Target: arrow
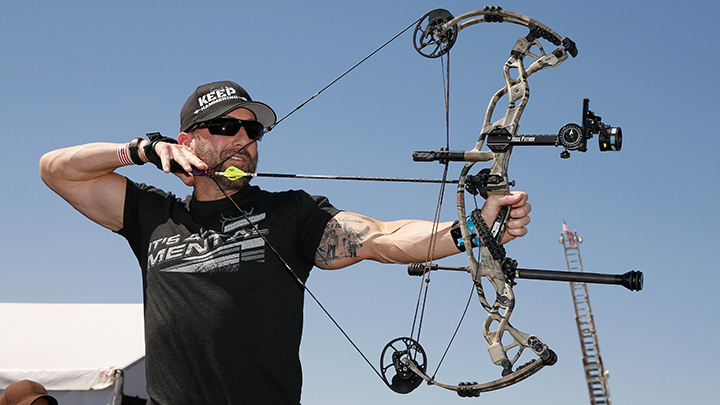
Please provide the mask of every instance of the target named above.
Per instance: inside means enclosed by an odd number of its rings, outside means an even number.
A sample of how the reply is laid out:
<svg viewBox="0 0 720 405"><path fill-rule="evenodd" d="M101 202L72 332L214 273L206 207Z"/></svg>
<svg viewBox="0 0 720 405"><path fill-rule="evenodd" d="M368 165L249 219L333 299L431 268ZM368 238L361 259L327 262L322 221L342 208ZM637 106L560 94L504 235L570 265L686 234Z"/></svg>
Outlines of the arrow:
<svg viewBox="0 0 720 405"><path fill-rule="evenodd" d="M374 177L358 176L322 175L294 174L264 173L249 173L241 170L234 166L230 166L224 171L205 171L194 169L189 173L198 176L222 176L234 181L244 177L263 177L286 178L311 179L336 180L374 181L397 182L432 183L443 183L443 180L431 179L405 178ZM446 180L445 183L453 184L457 184L459 180Z"/></svg>

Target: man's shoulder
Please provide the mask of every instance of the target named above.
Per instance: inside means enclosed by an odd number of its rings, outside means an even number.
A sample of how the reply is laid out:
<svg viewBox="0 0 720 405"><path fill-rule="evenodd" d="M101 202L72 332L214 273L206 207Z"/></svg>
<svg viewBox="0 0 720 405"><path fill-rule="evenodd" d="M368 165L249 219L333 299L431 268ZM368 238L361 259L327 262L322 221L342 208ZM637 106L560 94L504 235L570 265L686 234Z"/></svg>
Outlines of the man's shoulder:
<svg viewBox="0 0 720 405"><path fill-rule="evenodd" d="M327 197L319 195L313 195L302 189L291 189L287 190L271 191L259 188L258 186L251 186L252 193L250 194L261 198L268 198L282 200L309 201L317 203L328 201Z"/></svg>
<svg viewBox="0 0 720 405"><path fill-rule="evenodd" d="M293 190L295 189L281 192L282 194L294 199L301 203L302 203L328 211L332 212L333 215L341 211L335 207L330 201L329 198L323 195L313 195L301 189L297 190Z"/></svg>
<svg viewBox="0 0 720 405"><path fill-rule="evenodd" d="M187 206L192 196L188 195L185 199L181 199L171 192L169 192L155 186L143 183L139 183L128 179L127 184L127 202L136 204L139 203L148 203L177 204Z"/></svg>
<svg viewBox="0 0 720 405"><path fill-rule="evenodd" d="M156 194L161 196L177 198L173 193L166 191L152 185L147 184L143 183L139 183L128 179L128 187L133 188L140 192Z"/></svg>

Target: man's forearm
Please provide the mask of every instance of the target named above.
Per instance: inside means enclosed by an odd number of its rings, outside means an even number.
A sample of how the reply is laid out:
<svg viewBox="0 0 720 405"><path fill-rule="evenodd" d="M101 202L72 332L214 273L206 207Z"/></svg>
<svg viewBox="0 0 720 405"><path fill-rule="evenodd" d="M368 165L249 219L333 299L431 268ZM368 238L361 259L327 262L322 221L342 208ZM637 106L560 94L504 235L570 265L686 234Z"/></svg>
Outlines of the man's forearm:
<svg viewBox="0 0 720 405"><path fill-rule="evenodd" d="M388 222L378 221L363 215L347 212L341 212L329 223L319 247L316 263L319 267L327 269L341 268L366 259L387 263L405 264L423 262L430 258L439 259L459 252L450 234L451 222L439 223L436 228L432 221L414 220L403 220Z"/></svg>
<svg viewBox="0 0 720 405"><path fill-rule="evenodd" d="M98 178L111 173L123 165L118 157L118 148L123 144L109 143L90 143L51 151L42 156L40 163L40 173L42 178L50 187L53 182L81 182Z"/></svg>
<svg viewBox="0 0 720 405"><path fill-rule="evenodd" d="M432 221L412 220L403 220L384 223L384 230L376 235L373 242L375 249L376 260L383 262L405 264L423 262L430 259L438 259L459 253L450 233L451 222L438 223L436 228Z"/></svg>

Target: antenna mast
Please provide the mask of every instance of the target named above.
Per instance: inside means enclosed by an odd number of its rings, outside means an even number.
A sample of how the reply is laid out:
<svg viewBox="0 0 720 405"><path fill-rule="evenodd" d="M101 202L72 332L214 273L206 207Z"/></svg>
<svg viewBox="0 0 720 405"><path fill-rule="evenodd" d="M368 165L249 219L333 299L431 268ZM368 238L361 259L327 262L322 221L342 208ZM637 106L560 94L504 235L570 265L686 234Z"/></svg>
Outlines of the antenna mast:
<svg viewBox="0 0 720 405"><path fill-rule="evenodd" d="M609 374L603 366L594 320L591 308L587 286L585 282L570 282L576 315L576 321L582 349L585 374L592 405L612 405L608 385ZM582 242L582 237L578 236L576 231L571 232L563 220L563 231L559 239L564 248L568 269L572 272L583 272L582 262L578 245Z"/></svg>

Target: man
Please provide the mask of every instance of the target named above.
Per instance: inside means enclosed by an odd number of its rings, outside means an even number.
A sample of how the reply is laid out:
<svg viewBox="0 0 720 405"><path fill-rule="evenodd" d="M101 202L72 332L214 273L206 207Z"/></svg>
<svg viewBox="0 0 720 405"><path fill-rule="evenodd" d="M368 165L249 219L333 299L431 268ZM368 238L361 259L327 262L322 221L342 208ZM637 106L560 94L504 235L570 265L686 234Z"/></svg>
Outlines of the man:
<svg viewBox="0 0 720 405"><path fill-rule="evenodd" d="M181 109L181 131L176 140L155 137L150 141L137 138L128 144L94 143L52 151L41 157L40 172L45 183L89 219L127 238L142 268L145 312L147 386L152 403L167 404L246 403L271 404L299 404L302 378L298 354L302 328L304 284L312 267L339 269L366 259L389 263L425 262L432 239L432 222L415 220L381 222L365 216L336 209L323 197L312 197L301 191L271 193L249 185L249 177L234 180L211 174L234 166L246 172L255 171L263 129L275 124L276 115L268 105L252 100L245 90L234 82L224 81L199 86ZM119 166L149 162L168 172L174 171L194 192L184 202L163 191L133 182L114 172ZM513 207L503 243L525 234L531 208L523 192L488 199L482 213L487 222L492 222L503 204ZM458 253L457 238L450 234L452 223L443 223L438 227L434 258Z"/></svg>
<svg viewBox="0 0 720 405"><path fill-rule="evenodd" d="M0 405L58 405L57 400L48 393L44 386L32 380L22 380L7 387L0 397Z"/></svg>

